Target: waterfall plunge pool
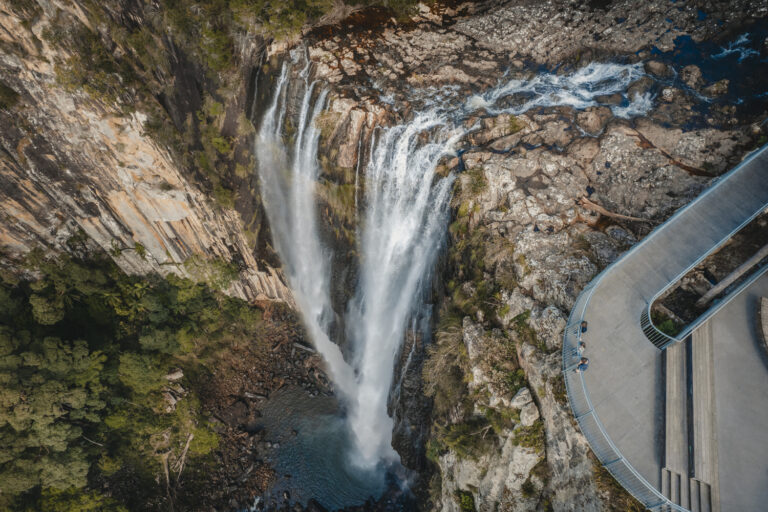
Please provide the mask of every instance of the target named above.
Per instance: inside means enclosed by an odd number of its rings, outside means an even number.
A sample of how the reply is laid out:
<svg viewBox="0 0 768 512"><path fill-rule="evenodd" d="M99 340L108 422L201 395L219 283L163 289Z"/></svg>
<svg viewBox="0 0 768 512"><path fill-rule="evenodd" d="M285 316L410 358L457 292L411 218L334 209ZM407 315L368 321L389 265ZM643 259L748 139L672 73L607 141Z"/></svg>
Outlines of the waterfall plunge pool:
<svg viewBox="0 0 768 512"><path fill-rule="evenodd" d="M311 398L303 389L296 387L286 387L272 394L262 410L259 427L263 428L270 443L279 445L266 460L275 470L275 482L256 508L275 509L286 504L307 506L310 500L314 500L327 510L331 510L364 504L368 500L379 500L386 491L407 500L407 489L399 489L407 479L400 465L387 466L383 464L369 469L358 468L349 458L354 444L349 428L345 428L347 420L343 409L335 397L319 395Z"/></svg>

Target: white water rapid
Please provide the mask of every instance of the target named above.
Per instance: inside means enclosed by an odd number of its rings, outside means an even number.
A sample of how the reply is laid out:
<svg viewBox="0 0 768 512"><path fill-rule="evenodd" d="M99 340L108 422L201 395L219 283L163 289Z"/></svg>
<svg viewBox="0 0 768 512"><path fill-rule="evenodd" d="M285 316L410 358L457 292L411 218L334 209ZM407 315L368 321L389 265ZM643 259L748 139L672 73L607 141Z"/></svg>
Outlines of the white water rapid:
<svg viewBox="0 0 768 512"><path fill-rule="evenodd" d="M311 82L308 66L303 69L299 83L290 83L287 63L278 78L271 104L265 112L256 142L262 192L274 242L313 342L326 361L335 386L347 408L347 419L355 448L349 459L360 467L374 468L382 461L398 460L390 442L394 423L387 413L387 401L392 387L394 368L409 323L425 302L434 267L445 236L453 176L436 176L436 167L441 158L454 152L454 147L467 131L460 127L468 115L481 108L491 113L504 112L521 113L535 107L566 105L579 109L600 104L600 96L620 94L625 101L612 107L616 116L631 117L645 113L651 107L652 95L629 98L626 91L629 85L644 75L642 65L592 64L570 74L559 75L545 72L528 79L515 79L463 101L445 88L425 102L427 106L407 123L376 131L360 180L364 182L358 237L360 257L356 293L346 306L346 332L351 352L344 355L329 337L329 327L334 315L331 304L331 256L320 240L315 189L319 171L317 156L319 133L314 122L325 106L326 91L321 83ZM286 147L282 128L289 102L289 85L303 88L293 143Z"/></svg>

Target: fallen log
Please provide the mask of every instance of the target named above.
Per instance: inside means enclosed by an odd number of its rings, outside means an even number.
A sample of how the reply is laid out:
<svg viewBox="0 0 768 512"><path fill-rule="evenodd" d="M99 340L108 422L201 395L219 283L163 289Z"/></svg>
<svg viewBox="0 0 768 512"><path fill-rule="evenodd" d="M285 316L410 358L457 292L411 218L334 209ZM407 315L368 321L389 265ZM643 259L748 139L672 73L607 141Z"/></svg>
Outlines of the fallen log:
<svg viewBox="0 0 768 512"><path fill-rule="evenodd" d="M614 213L609 211L603 207L591 201L587 197L583 197L577 200L577 204L582 207L596 212L600 214L608 217L620 219L625 220L641 222L651 222L650 220Z"/></svg>
<svg viewBox="0 0 768 512"><path fill-rule="evenodd" d="M765 245L750 258L714 286L696 302L696 307L701 307L718 295L753 267L760 261L768 256L768 245Z"/></svg>

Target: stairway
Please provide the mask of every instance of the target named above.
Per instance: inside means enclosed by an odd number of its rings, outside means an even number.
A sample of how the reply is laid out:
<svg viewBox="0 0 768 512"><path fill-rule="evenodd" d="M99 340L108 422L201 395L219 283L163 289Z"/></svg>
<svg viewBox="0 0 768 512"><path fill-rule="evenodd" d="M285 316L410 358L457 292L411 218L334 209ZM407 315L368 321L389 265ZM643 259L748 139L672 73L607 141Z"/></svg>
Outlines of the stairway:
<svg viewBox="0 0 768 512"><path fill-rule="evenodd" d="M661 472L661 493L674 503L694 512L720 512L717 489L718 474L715 420L714 371L714 356L710 325L705 322L687 341L670 345L665 351L665 465Z"/></svg>

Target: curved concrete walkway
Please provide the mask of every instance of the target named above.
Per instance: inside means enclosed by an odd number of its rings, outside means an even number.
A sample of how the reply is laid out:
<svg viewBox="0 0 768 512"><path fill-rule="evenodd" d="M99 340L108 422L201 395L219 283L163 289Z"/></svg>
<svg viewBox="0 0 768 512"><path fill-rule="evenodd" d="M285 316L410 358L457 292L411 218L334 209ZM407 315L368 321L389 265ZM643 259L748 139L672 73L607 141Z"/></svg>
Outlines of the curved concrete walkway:
<svg viewBox="0 0 768 512"><path fill-rule="evenodd" d="M719 179L695 200L680 210L601 274L583 293L588 298L579 297L569 325L570 330L583 317L589 324L588 332L584 334L590 365L582 381L594 414L626 463L634 468L652 486L660 490L660 476L664 461L664 387L662 371L662 353L645 337L640 324L641 313L651 299L734 231L768 204L768 145L749 157L733 170ZM584 415L575 381L567 373L566 377L572 406L577 417ZM565 367L576 360L570 351L566 332ZM600 449L594 446L591 433L585 432L599 458ZM580 421L583 431L591 428Z"/></svg>

